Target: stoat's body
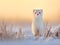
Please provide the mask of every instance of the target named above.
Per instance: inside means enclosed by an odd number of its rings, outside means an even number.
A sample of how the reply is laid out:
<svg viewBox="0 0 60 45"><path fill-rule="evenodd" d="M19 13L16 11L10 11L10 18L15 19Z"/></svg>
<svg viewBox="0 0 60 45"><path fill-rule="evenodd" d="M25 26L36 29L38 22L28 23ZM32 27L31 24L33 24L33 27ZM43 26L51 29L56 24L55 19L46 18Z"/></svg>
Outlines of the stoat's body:
<svg viewBox="0 0 60 45"><path fill-rule="evenodd" d="M32 31L33 35L37 36L42 35L43 35L45 27L44 24L43 19L42 15L43 17L42 10L43 9L38 10L40 9L34 9L33 12L34 14L32 24Z"/></svg>

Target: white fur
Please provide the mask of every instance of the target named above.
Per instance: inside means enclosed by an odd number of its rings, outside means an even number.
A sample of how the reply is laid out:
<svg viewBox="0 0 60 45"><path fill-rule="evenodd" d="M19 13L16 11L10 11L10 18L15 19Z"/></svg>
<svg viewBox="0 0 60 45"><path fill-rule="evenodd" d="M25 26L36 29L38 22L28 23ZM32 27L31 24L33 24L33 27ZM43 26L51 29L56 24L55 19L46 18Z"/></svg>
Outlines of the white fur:
<svg viewBox="0 0 60 45"><path fill-rule="evenodd" d="M42 9L34 9L34 13L33 11L34 14L32 24L32 32L34 36L37 30L38 29L42 35L43 35L45 27L44 24L43 19L42 15L43 17L42 10ZM42 13L37 16L37 14L40 12ZM40 10L38 11L36 10ZM36 11L36 14L35 13Z"/></svg>

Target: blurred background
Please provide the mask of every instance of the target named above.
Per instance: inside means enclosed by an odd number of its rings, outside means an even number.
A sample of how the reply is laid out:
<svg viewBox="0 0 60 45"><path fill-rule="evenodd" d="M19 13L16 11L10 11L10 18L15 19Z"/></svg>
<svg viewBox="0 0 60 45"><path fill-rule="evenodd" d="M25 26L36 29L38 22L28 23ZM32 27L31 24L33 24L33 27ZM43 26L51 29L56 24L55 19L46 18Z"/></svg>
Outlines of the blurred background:
<svg viewBox="0 0 60 45"><path fill-rule="evenodd" d="M45 22L49 22L52 23L50 22L55 23L60 23L60 0L0 0L0 20L11 21L16 22L14 21L27 22L31 22L33 18L32 16L33 14L33 9L36 8L42 8L43 10L43 18Z"/></svg>

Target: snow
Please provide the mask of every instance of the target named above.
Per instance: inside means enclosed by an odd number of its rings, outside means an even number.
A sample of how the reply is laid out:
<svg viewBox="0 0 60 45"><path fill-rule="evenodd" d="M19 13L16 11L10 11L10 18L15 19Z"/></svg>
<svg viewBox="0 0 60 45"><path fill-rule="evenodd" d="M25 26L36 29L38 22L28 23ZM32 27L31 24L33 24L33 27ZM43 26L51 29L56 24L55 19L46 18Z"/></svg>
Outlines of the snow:
<svg viewBox="0 0 60 45"><path fill-rule="evenodd" d="M41 37L37 40L35 40L35 39L31 32L31 25L25 26L23 24L22 28L22 32L23 30L25 37L24 35L24 39L11 40L0 40L0 45L60 45L60 39L56 39L58 38L54 39L53 37L46 38L48 39L43 39L43 37Z"/></svg>
<svg viewBox="0 0 60 45"><path fill-rule="evenodd" d="M47 40L43 40L39 39L41 40L36 40L32 39L28 38L30 39L20 40L16 40L10 41L4 40L6 41L0 41L0 45L60 45L60 41L59 43L60 39L53 39Z"/></svg>

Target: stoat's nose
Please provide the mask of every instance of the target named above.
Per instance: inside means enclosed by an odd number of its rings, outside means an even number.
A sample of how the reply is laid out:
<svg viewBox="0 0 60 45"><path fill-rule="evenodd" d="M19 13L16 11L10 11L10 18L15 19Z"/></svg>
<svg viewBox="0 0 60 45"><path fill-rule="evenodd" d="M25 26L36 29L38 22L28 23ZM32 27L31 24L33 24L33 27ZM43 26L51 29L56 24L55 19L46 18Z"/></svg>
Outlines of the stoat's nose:
<svg viewBox="0 0 60 45"><path fill-rule="evenodd" d="M39 15L38 13L37 15Z"/></svg>

